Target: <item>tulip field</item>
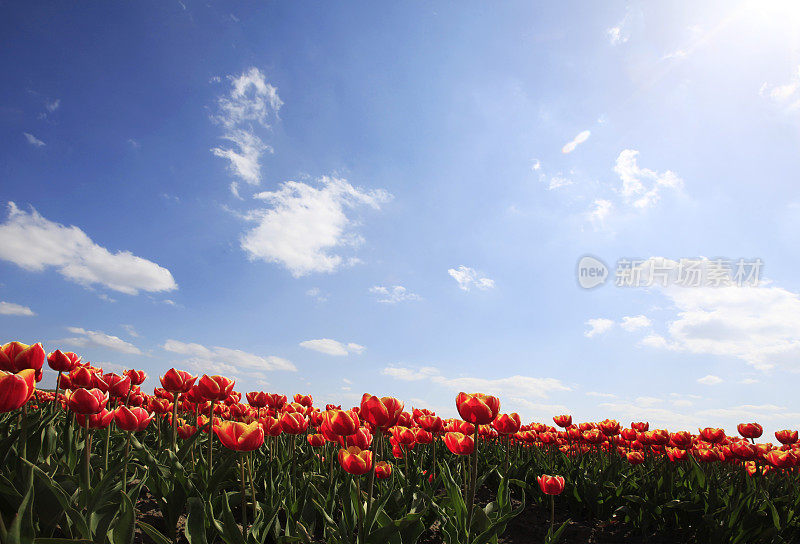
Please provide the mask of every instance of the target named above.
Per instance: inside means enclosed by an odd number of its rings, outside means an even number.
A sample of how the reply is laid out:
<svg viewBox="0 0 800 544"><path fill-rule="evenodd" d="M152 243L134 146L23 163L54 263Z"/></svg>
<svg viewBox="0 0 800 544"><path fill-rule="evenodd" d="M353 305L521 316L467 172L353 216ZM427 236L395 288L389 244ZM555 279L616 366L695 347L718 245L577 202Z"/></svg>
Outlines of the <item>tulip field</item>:
<svg viewBox="0 0 800 544"><path fill-rule="evenodd" d="M222 376L195 376L181 370L167 369L151 394L141 390L145 372L104 373L72 352L46 352L42 345L11 342L0 347L0 537L3 543L226 543L299 542L404 544L413 542L463 544L498 542L689 542L718 543L796 542L800 536L800 491L798 431L777 431L772 442L757 423L742 423L734 432L710 427L695 431L651 429L647 422L573 422L570 415L557 415L549 422L522 423L518 415L501 411L501 400L489 393L459 393L453 401L461 419L443 419L423 407L407 407L397 398L364 394L358 407L316 406L310 395L236 391L234 381ZM56 390L37 389L44 372L58 373Z"/></svg>

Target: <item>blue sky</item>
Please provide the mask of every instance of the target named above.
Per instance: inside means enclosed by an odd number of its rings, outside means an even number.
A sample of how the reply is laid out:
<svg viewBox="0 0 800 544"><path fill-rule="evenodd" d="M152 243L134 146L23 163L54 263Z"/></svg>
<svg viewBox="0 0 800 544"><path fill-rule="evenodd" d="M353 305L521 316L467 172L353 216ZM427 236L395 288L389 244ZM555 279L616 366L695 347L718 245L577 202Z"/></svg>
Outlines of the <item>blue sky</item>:
<svg viewBox="0 0 800 544"><path fill-rule="evenodd" d="M582 3L376 3L184 2L0 6L0 201L0 322L7 340L42 341L47 349L73 349L109 371L134 366L156 377L169 367L236 376L238 389L312 393L318 401L353 405L364 391L399 396L409 406L426 406L452 416L458 389L492 392L527 422L569 411L579 420L642 419L674 429L757 420L769 429L800 426L794 383L800 368L800 281L798 277L800 78L800 10L792 2ZM616 287L613 275L619 259L762 259L762 281L755 287ZM607 284L586 291L575 281L578 258L594 254L612 269Z"/></svg>

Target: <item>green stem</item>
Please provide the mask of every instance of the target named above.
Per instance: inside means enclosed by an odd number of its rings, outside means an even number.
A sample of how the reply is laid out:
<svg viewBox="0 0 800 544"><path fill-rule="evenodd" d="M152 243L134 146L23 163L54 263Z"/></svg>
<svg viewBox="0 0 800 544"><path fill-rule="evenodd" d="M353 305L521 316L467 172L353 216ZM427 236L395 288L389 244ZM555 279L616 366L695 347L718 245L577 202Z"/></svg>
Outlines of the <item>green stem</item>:
<svg viewBox="0 0 800 544"><path fill-rule="evenodd" d="M368 484L368 509L372 507L373 492L375 473L375 467L379 460L378 451L378 447L381 442L381 431L380 427L377 427L373 441L374 446L373 449L373 461Z"/></svg>
<svg viewBox="0 0 800 544"><path fill-rule="evenodd" d="M552 535L554 527L554 496L550 494L551 509L550 530L550 534Z"/></svg>
<svg viewBox="0 0 800 544"><path fill-rule="evenodd" d="M84 497L85 505L88 511L89 503L90 481L91 475L90 471L91 453L91 439L92 437L90 428L88 426L88 415L87 418L87 427L85 433L84 458Z"/></svg>
<svg viewBox="0 0 800 544"><path fill-rule="evenodd" d="M254 484L252 464L252 456L249 452L247 455L247 465L249 478L250 490L252 504L253 514L252 512L253 521L255 522L256 515L257 511L257 504L256 497L254 489Z"/></svg>
<svg viewBox="0 0 800 544"><path fill-rule="evenodd" d="M239 456L240 474L241 504L242 514L243 536L247 538L248 527L247 518L247 508L246 489L245 478L244 457L244 453L240 453Z"/></svg>
<svg viewBox="0 0 800 544"><path fill-rule="evenodd" d="M177 451L176 445L177 435L177 418L178 398L178 394L173 392L173 401L172 424L172 437L171 446L174 451Z"/></svg>
<svg viewBox="0 0 800 544"><path fill-rule="evenodd" d="M209 479L212 470L213 462L213 437L214 431L213 426L213 414L215 402L213 400L210 405L209 414L209 420L210 426L208 430L209 435L208 442L208 475Z"/></svg>
<svg viewBox="0 0 800 544"><path fill-rule="evenodd" d="M126 493L127 489L127 473L129 456L131 435L131 431L128 431L126 439L125 456L123 476L123 493Z"/></svg>
<svg viewBox="0 0 800 544"><path fill-rule="evenodd" d="M110 422L106 429L106 433L104 447L104 474L108 472L108 463L110 442L111 428L114 422Z"/></svg>
<svg viewBox="0 0 800 544"><path fill-rule="evenodd" d="M358 538L358 544L364 544L364 523L363 519L364 515L363 509L361 489L360 481L360 477L356 475L357 495L358 499L357 504L357 514L358 526L357 530Z"/></svg>
<svg viewBox="0 0 800 544"><path fill-rule="evenodd" d="M472 467L470 477L469 495L468 499L467 516L467 541L469 542L470 527L472 520L474 501L476 489L477 477L478 452L479 434L479 425L475 424L474 433L474 446L472 454L471 463Z"/></svg>

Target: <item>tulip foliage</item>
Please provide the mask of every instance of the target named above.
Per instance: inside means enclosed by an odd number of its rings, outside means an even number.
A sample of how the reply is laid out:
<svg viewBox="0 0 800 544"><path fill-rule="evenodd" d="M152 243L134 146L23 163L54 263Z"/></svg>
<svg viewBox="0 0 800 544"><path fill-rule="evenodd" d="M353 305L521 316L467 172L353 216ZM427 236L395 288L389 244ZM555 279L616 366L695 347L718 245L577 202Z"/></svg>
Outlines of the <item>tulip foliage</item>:
<svg viewBox="0 0 800 544"><path fill-rule="evenodd" d="M540 509L549 522L540 527L543 540L554 542L570 533L570 519L623 526L630 535L647 539L654 535L676 535L695 542L790 542L800 538L799 443L796 429L775 432L776 444L760 441L764 430L756 423L742 423L732 435L718 428L671 432L637 421L626 427L614 420L574 423L570 415L556 415L551 423L523 423L517 413L502 413L500 399L487 393L459 393L454 407L460 419L444 419L427 409L407 408L398 398L365 394L358 405L348 408L330 404L319 409L310 395L236 391L234 381L222 376L196 376L173 368L164 373L152 395L141 389L147 374L132 369L121 374L105 373L73 352L55 351L47 355L42 346L11 342L0 347L0 537L1 543L70 542L236 543L299 542L406 544L420 540L464 544L498 542L515 517L527 509ZM38 389L46 364L57 375L55 391Z"/></svg>

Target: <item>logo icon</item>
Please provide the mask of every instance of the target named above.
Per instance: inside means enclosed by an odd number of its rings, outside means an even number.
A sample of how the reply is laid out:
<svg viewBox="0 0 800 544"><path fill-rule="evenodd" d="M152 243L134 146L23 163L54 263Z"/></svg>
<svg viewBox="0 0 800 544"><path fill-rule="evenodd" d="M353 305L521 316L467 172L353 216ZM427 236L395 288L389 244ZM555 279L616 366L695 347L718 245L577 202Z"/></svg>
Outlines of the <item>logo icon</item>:
<svg viewBox="0 0 800 544"><path fill-rule="evenodd" d="M587 255L580 259L577 266L577 277L579 285L585 289L591 289L606 282L608 275L608 268L602 261L592 256Z"/></svg>

